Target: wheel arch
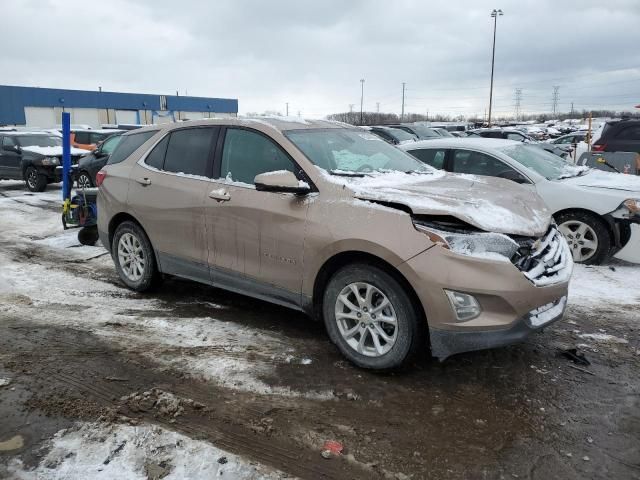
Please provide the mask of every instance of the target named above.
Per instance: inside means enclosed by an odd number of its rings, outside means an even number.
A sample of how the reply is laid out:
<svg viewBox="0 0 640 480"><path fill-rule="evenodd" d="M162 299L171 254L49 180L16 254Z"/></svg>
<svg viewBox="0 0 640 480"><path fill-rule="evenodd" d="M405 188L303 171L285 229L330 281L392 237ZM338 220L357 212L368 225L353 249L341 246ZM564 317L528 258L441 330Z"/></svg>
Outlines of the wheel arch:
<svg viewBox="0 0 640 480"><path fill-rule="evenodd" d="M112 251L111 247L113 240L114 235L116 230L119 225L126 221L130 221L138 226L144 233L148 238L155 256L156 264L159 270L161 269L159 261L158 254L151 240L144 227L134 216L129 213L125 212L119 212L110 219L108 226L108 231L109 251Z"/></svg>
<svg viewBox="0 0 640 480"><path fill-rule="evenodd" d="M391 264L378 256L362 251L352 250L337 253L324 261L318 272L314 281L312 299L312 313L315 319L321 320L322 310L323 294L326 287L333 274L343 266L354 263L363 263L375 266L383 270L394 278L405 290L408 294L414 307L419 315L426 330L427 324L426 313L415 290L403 274Z"/></svg>

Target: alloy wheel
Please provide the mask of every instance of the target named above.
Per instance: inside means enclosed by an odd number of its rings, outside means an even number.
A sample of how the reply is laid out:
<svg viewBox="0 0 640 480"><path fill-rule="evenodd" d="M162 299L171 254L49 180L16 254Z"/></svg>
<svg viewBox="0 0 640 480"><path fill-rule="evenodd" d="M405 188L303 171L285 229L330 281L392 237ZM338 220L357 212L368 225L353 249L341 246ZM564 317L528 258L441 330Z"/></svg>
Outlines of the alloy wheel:
<svg viewBox="0 0 640 480"><path fill-rule="evenodd" d="M28 171L27 182L28 184L31 189L36 189L37 185L37 179L38 175L36 170L32 168Z"/></svg>
<svg viewBox="0 0 640 480"><path fill-rule="evenodd" d="M577 220L570 220L559 225L558 229L563 234L567 241L571 250L574 262L585 262L595 255L599 244L597 235L593 228L584 222Z"/></svg>
<svg viewBox="0 0 640 480"><path fill-rule="evenodd" d="M135 282L141 279L144 275L146 262L142 245L138 238L134 235L127 232L120 237L118 244L118 260L122 270L129 280Z"/></svg>
<svg viewBox="0 0 640 480"><path fill-rule="evenodd" d="M349 346L358 353L371 357L381 357L390 351L396 342L398 330L397 317L393 305L384 293L376 287L366 282L357 282L345 286L337 297L335 308L335 318L340 334Z"/></svg>
<svg viewBox="0 0 640 480"><path fill-rule="evenodd" d="M80 189L87 189L92 187L91 181L87 174L83 173L78 178L77 182Z"/></svg>

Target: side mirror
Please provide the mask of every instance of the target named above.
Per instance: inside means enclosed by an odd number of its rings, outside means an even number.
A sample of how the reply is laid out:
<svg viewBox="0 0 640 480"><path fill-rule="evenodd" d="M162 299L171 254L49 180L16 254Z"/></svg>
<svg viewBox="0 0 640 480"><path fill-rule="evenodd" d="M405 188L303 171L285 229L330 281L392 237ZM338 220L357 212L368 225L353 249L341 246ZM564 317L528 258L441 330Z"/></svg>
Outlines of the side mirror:
<svg viewBox="0 0 640 480"><path fill-rule="evenodd" d="M285 170L269 172L260 174L255 177L254 182L257 191L262 191L286 193L293 193L299 195L307 195L311 190L310 186L305 182L298 180L293 173Z"/></svg>

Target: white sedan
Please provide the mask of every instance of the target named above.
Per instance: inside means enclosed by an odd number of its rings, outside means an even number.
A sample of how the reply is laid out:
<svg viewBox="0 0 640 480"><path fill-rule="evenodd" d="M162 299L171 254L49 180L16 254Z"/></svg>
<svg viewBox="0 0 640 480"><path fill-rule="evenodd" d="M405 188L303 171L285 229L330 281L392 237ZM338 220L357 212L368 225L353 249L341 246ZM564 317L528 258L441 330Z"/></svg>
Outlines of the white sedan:
<svg viewBox="0 0 640 480"><path fill-rule="evenodd" d="M559 227L567 239L576 262L591 264L601 264L611 256L640 264L640 177L608 172L570 165L559 157L533 146L510 140L467 138L449 139L443 138L398 146L432 167L456 173L498 177L512 180L536 191L550 208Z"/></svg>

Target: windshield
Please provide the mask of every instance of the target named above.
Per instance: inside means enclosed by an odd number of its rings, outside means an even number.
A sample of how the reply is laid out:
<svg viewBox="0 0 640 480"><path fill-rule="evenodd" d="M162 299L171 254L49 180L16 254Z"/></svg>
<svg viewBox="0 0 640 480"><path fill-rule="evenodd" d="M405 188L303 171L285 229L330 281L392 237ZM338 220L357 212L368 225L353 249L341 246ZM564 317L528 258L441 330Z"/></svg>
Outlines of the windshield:
<svg viewBox="0 0 640 480"><path fill-rule="evenodd" d="M449 131L444 128L436 128L437 132L443 137L453 137L453 136Z"/></svg>
<svg viewBox="0 0 640 480"><path fill-rule="evenodd" d="M321 168L334 173L364 173L376 171L429 172L435 171L408 154L388 144L377 136L365 131L332 128L330 129L310 129L292 130L285 132L286 137L299 148L312 163Z"/></svg>
<svg viewBox="0 0 640 480"><path fill-rule="evenodd" d="M41 147L51 147L62 146L62 138L54 136L38 135L22 135L15 137L18 144L22 147L36 146Z"/></svg>
<svg viewBox="0 0 640 480"><path fill-rule="evenodd" d="M572 166L568 164L561 158L540 148L530 145L514 145L497 149L524 166L543 176L549 180L554 180L576 176L588 171L588 168Z"/></svg>
<svg viewBox="0 0 640 480"><path fill-rule="evenodd" d="M439 138L440 136L434 129L427 127L425 127L420 125L416 125L411 127L412 128L423 138Z"/></svg>

